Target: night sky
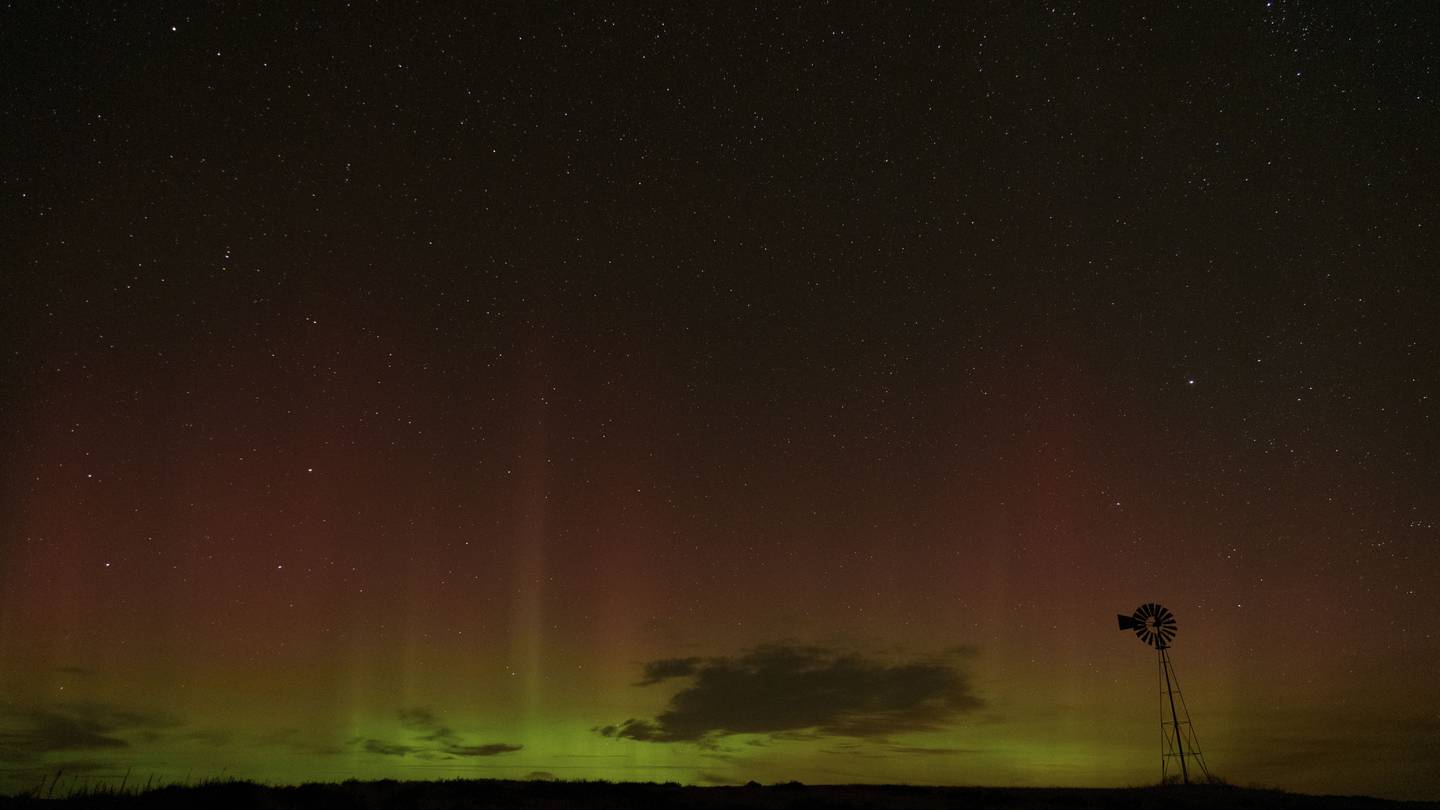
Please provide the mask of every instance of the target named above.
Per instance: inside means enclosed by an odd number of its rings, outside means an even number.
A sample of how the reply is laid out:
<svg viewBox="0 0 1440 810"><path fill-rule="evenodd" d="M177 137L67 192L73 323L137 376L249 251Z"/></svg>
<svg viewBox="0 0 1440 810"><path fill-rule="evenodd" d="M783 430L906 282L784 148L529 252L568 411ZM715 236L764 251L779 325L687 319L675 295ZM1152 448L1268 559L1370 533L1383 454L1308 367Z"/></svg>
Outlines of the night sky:
<svg viewBox="0 0 1440 810"><path fill-rule="evenodd" d="M938 7L480 5L307 9L26 4L0 13L0 792L23 790L60 768L80 779L246 777L273 781L462 777L1036 785L1143 785L1160 777L1156 655L1114 622L1143 602L1163 602L1180 622L1172 656L1211 771L1239 785L1440 799L1437 596L1440 579L1440 6L1256 1L1188 4L973 3Z"/></svg>

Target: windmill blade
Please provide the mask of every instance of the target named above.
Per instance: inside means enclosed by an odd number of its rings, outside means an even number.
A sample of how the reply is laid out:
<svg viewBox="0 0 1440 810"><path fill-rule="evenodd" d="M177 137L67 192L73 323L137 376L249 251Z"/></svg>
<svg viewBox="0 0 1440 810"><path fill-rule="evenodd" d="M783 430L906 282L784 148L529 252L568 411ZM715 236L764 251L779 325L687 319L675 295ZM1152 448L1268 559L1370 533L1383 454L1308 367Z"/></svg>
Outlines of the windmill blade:
<svg viewBox="0 0 1440 810"><path fill-rule="evenodd" d="M1140 641L1149 646L1159 649L1166 649L1177 633L1177 624L1174 614L1167 608L1156 602L1142 603L1129 617L1117 613L1117 624L1120 630L1132 630Z"/></svg>

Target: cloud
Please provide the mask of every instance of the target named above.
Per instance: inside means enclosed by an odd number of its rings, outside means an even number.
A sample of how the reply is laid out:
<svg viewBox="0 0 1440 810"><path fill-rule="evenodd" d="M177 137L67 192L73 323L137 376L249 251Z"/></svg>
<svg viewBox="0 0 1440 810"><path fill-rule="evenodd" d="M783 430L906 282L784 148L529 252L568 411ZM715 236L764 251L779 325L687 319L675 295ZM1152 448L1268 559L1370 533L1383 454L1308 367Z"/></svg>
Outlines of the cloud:
<svg viewBox="0 0 1440 810"><path fill-rule="evenodd" d="M399 709L398 716L401 725L416 738L411 742L395 742L369 738L356 738L350 743L368 753L387 756L413 756L420 759L451 759L461 757L488 757L522 750L523 746L504 743L468 744L449 727L442 723L434 711L427 707Z"/></svg>
<svg viewBox="0 0 1440 810"><path fill-rule="evenodd" d="M904 746L890 746L886 750L897 753L921 755L948 755L982 753L983 749L950 748L938 747Z"/></svg>
<svg viewBox="0 0 1440 810"><path fill-rule="evenodd" d="M457 756L480 757L492 756L505 753L515 752L523 749L523 745L515 745L499 743L473 746L450 746L445 749L445 753Z"/></svg>
<svg viewBox="0 0 1440 810"><path fill-rule="evenodd" d="M29 760L40 754L70 751L94 751L127 748L131 745L126 736L149 736L178 725L177 721L165 715L131 711L100 703L75 703L49 706L24 707L11 704L0 704L0 761L16 762Z"/></svg>
<svg viewBox="0 0 1440 810"><path fill-rule="evenodd" d="M644 664L644 678L635 685L642 686L651 685L668 679L685 677L695 674L703 659L696 657L679 659L664 659Z"/></svg>
<svg viewBox="0 0 1440 810"><path fill-rule="evenodd" d="M697 781L704 784L721 785L737 784L737 780L731 777L711 772L706 772L702 771L697 774Z"/></svg>
<svg viewBox="0 0 1440 810"><path fill-rule="evenodd" d="M390 756L404 756L418 751L417 747L387 742L371 738L363 740L362 749L368 753Z"/></svg>
<svg viewBox="0 0 1440 810"><path fill-rule="evenodd" d="M398 715L401 725L407 729L420 733L422 739L434 741L455 741L455 736L451 729L442 724L431 709L424 707L406 708L399 709Z"/></svg>
<svg viewBox="0 0 1440 810"><path fill-rule="evenodd" d="M892 734L938 729L983 706L960 662L974 652L968 648L951 650L937 657L908 661L890 661L818 646L762 645L738 657L658 660L645 666L642 684L651 685L673 679L687 682L654 719L632 719L594 729L603 736L657 742L693 742L707 744L731 734L767 734L779 737L816 736L880 739Z"/></svg>

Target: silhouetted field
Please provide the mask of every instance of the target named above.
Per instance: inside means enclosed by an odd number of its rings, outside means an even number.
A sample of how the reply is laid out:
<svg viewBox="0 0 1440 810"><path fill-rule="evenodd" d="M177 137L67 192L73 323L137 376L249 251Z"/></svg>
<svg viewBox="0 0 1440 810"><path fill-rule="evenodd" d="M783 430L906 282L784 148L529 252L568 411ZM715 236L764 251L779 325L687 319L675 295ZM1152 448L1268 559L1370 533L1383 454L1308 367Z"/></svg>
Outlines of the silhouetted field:
<svg viewBox="0 0 1440 810"><path fill-rule="evenodd" d="M817 808L1012 808L1030 810L1049 808L1161 808L1168 810L1212 808L1296 808L1300 810L1331 808L1440 808L1440 803L1391 801L1367 797L1313 796L1260 789L1212 786L1105 789L876 786L807 786L796 783L765 786L705 787L644 783L459 780L423 782L386 780L370 782L317 783L276 787L241 781L219 781L188 787L172 786L141 792L97 791L60 798L0 797L0 808L65 807L138 808L216 808L333 809L422 808L432 810L455 808L735 808Z"/></svg>

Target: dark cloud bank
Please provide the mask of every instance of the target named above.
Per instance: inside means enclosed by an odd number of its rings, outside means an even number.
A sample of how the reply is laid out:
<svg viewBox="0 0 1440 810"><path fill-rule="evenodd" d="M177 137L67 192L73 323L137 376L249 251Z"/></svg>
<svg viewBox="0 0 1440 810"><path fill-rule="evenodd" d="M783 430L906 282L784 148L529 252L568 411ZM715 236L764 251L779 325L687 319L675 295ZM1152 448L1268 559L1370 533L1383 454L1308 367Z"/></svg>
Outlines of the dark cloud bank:
<svg viewBox="0 0 1440 810"><path fill-rule="evenodd" d="M368 753L389 756L413 756L420 759L450 759L462 757L486 757L518 751L524 746L501 743L467 744L449 727L442 723L431 709L424 707L400 709L398 714L402 726L411 733L413 738L406 742L387 741L371 738L355 738L351 744Z"/></svg>
<svg viewBox="0 0 1440 810"><path fill-rule="evenodd" d="M200 729L186 731L178 719L165 714L136 711L96 702L25 706L0 702L0 763L29 766L41 761L45 755L90 752L106 757L121 754L138 744L150 744L161 740L220 748L235 742L235 735L224 730ZM450 759L466 757L487 757L521 750L523 746L503 743L469 744L427 708L412 708L399 712L401 724L411 734L400 742L358 737L350 741L350 748L386 756L412 756L419 759ZM344 749L310 745L299 739L297 730L288 729L253 739L258 745L283 747L304 753L339 754Z"/></svg>
<svg viewBox="0 0 1440 810"><path fill-rule="evenodd" d="M101 703L79 703L29 707L0 703L0 761L25 762L43 754L76 751L101 751L130 748L132 742L126 737L149 737L177 726L179 722L168 715L127 710Z"/></svg>
<svg viewBox="0 0 1440 810"><path fill-rule="evenodd" d="M962 664L970 652L961 648L933 658L895 662L820 646L763 645L737 657L663 659L646 664L639 685L646 686L681 680L688 682L653 720L633 719L595 729L600 735L644 741L709 743L731 734L808 735L882 739L891 734L938 729L983 706Z"/></svg>

